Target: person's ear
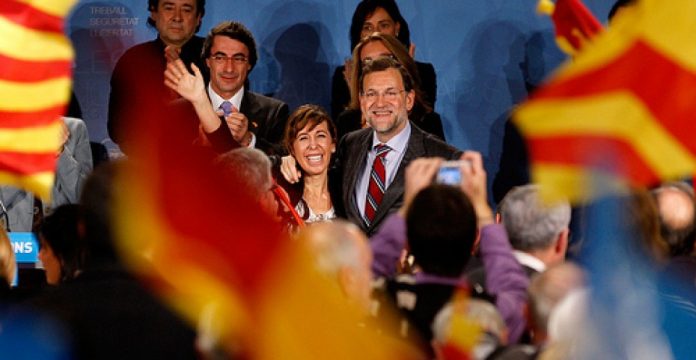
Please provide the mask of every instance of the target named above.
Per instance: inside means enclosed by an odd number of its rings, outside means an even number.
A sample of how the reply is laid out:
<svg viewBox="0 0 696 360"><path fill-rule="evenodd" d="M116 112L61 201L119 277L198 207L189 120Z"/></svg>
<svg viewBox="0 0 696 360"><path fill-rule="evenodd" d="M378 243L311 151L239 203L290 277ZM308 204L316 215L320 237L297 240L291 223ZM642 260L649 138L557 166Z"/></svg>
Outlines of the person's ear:
<svg viewBox="0 0 696 360"><path fill-rule="evenodd" d="M566 250L567 252L569 233L569 229L566 228L559 233L554 250L556 254L561 255L561 258L565 258Z"/></svg>
<svg viewBox="0 0 696 360"><path fill-rule="evenodd" d="M406 93L406 106L408 111L411 111L413 107L415 104L415 92L413 89Z"/></svg>

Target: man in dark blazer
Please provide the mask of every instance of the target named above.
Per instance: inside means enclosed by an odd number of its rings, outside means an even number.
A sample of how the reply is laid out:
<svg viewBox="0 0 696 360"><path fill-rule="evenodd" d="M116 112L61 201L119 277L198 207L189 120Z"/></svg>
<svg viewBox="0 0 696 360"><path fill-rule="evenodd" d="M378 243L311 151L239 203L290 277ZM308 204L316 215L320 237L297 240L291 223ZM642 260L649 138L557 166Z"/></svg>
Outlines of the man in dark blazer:
<svg viewBox="0 0 696 360"><path fill-rule="evenodd" d="M408 72L394 58L382 57L367 63L363 68L360 93L361 111L370 127L349 133L341 141L330 176L330 183L333 205L338 215L346 218L360 227L369 236L374 234L386 217L400 208L403 202L405 168L414 159L422 157L439 157L447 159L459 159L462 152L420 129L409 121L408 114L415 102L415 92L413 88L413 81ZM288 182L296 183L301 175L292 156L287 156L282 159L281 171ZM383 174L379 181L371 182L378 156L382 160ZM379 201L375 201L372 190L375 186L383 188ZM387 151L380 150L386 144Z"/></svg>
<svg viewBox="0 0 696 360"><path fill-rule="evenodd" d="M250 31L240 22L224 21L213 28L206 38L203 48L203 56L210 71L210 80L207 90L213 109L225 115L218 132L230 132L235 141L242 146L257 148L270 155L282 152L281 142L288 116L288 106L284 102L255 93L248 90L248 77L258 58L254 38Z"/></svg>
<svg viewBox="0 0 696 360"><path fill-rule="evenodd" d="M205 0L147 0L150 15L147 20L147 24L155 29L159 35L156 39L133 46L120 57L113 71L110 83L111 87L109 98L107 126L110 138L119 145L123 152L132 155L131 147L147 118L155 116L168 119L168 115L161 110L173 99L175 94L165 87L163 74L166 67L165 48L169 48L178 53L178 57L188 66L193 63L202 66L201 53L204 39L195 35L199 30L205 11ZM195 129L195 124L191 128Z"/></svg>
<svg viewBox="0 0 696 360"><path fill-rule="evenodd" d="M403 204L404 180L405 169L410 162L419 157L441 157L447 159L459 159L462 154L459 150L424 132L408 120L408 112L414 106L415 96L413 82L408 73L401 65L391 58L384 57L371 62L364 67L361 81L360 98L361 109L370 127L350 133L340 143L337 158L338 179L341 179L341 204L336 208L344 210L344 216L361 227L370 236L376 231L387 216L396 211ZM385 157L385 187L382 199L377 205L373 215L366 208L371 200L368 196L373 165L377 156L375 147L379 145L387 145L390 149Z"/></svg>

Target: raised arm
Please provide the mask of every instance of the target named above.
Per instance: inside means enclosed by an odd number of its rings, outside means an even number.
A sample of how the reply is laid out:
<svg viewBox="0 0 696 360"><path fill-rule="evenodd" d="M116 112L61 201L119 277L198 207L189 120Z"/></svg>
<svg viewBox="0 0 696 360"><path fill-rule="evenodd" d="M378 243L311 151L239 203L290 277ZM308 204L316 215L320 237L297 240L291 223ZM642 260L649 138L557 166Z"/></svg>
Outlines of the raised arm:
<svg viewBox="0 0 696 360"><path fill-rule="evenodd" d="M480 153L467 151L462 156L462 160L467 160L461 169L463 175L462 188L469 197L475 209L478 220L480 235L480 251L485 270L488 292L495 297L495 304L508 327L510 343L514 343L518 341L525 328L524 306L527 300L527 289L529 281L522 268L515 258L504 227L493 222L493 213L487 201L486 176Z"/></svg>
<svg viewBox="0 0 696 360"><path fill-rule="evenodd" d="M167 62L167 67L164 74L165 78L165 85L176 92L185 99L192 103L200 122L202 128L205 133L214 133L222 124L218 114L214 110L206 94L204 81L201 73L197 66L192 62L191 66L193 74L188 71L184 63L179 59Z"/></svg>

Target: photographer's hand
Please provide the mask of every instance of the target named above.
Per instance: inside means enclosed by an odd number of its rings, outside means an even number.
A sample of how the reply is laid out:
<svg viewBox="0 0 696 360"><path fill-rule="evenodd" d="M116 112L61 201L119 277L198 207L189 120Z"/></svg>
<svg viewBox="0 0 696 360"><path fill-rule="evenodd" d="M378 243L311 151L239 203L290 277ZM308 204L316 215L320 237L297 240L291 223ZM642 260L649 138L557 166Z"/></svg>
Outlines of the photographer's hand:
<svg viewBox="0 0 696 360"><path fill-rule="evenodd" d="M460 160L467 160L461 165L460 169L462 176L461 188L469 198L475 210L478 221L478 226L481 227L493 223L493 213L491 208L488 203L487 194L487 188L486 173L483 167L482 158L480 152L470 151L465 151Z"/></svg>

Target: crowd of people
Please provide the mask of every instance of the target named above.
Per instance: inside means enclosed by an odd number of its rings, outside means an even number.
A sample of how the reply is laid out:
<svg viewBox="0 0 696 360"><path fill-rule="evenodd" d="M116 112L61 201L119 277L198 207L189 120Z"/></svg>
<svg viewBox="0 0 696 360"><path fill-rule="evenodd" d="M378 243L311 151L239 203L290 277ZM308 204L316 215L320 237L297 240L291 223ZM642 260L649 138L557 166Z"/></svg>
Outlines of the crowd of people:
<svg viewBox="0 0 696 360"><path fill-rule="evenodd" d="M650 292L664 316L654 324L663 336L641 344L649 349L669 348L668 357L680 358L694 349L672 324L696 324L696 255L696 200L689 182L666 182L649 191L635 190L612 198L622 212L601 219L615 227L598 228L593 206L545 201L543 185L521 182L504 191L496 208L489 203L487 176L480 152L460 150L446 143L440 116L435 112L436 80L433 65L414 61L409 27L394 0L361 0L349 28L353 57L334 72L331 112L309 103L291 111L284 102L251 91L248 76L259 59L253 34L240 22L225 21L213 27L205 38L195 36L205 12L205 0L148 0L149 24L159 32L155 40L131 47L119 60L112 75L108 125L110 135L128 157L94 167L84 122L66 116L62 144L57 154L57 176L50 208L23 190L2 186L0 196L5 232L0 232L0 338L22 321L37 324L51 320L65 335L64 355L79 358L244 358L245 350L223 344L204 344L206 337L172 311L126 266L117 249L116 200L121 196L115 180L125 163L148 157L147 138L166 137L179 152L189 149L218 170L220 186L231 186L244 194L292 240L310 250L316 270L341 288L346 302L363 310L354 323L392 335L412 347L414 359L493 359L596 358L602 339L592 338L592 309L602 308L594 302L603 293L592 255L603 250L597 239L612 240L628 260L612 259L658 278ZM40 248L38 255L45 276L32 284L19 275L19 287L11 287L19 270L6 232L35 232ZM455 181L440 181L438 175L444 165L456 167ZM643 348L625 339L628 355ZM611 14L636 1L619 0ZM162 122L156 127L141 126L153 118ZM618 269L609 282L623 282ZM572 220L581 231L570 232Z"/></svg>

